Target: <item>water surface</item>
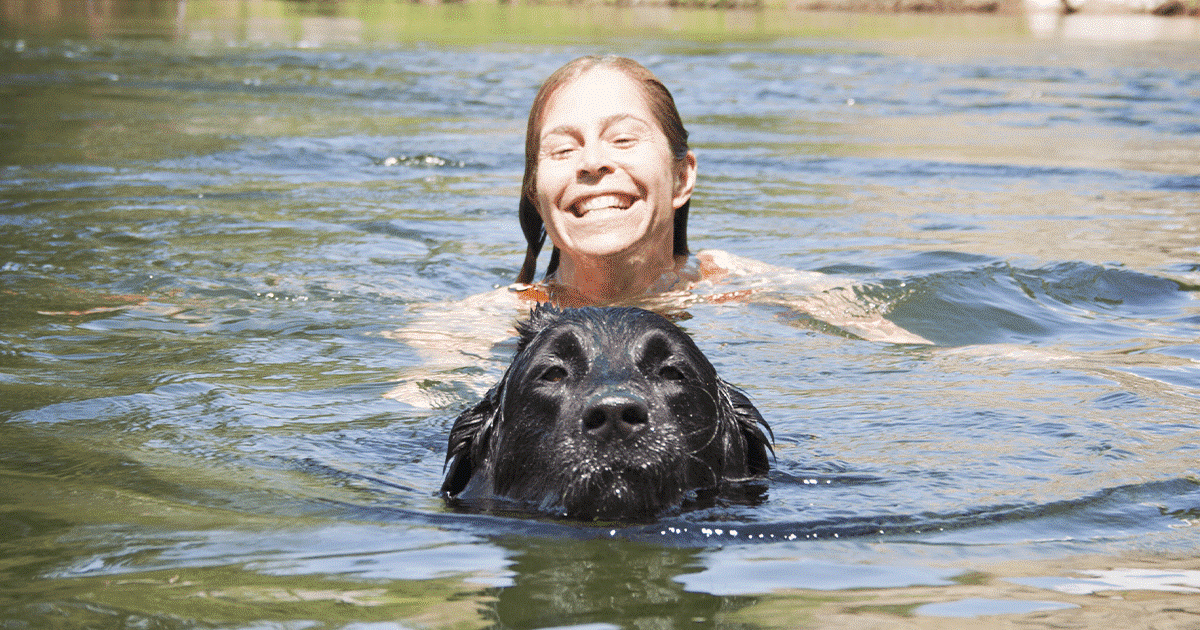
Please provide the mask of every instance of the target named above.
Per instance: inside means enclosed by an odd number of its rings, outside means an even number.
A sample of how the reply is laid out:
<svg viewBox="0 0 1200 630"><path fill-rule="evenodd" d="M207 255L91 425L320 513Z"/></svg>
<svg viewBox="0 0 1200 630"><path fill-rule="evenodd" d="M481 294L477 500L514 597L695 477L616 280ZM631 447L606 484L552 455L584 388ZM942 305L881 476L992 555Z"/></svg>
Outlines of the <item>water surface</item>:
<svg viewBox="0 0 1200 630"><path fill-rule="evenodd" d="M1071 589L1076 570L1117 570L1114 589L1193 584L1200 500L1198 467L1200 223L1200 39L1112 44L1046 35L1010 18L985 19L987 38L909 36L912 17L895 17L892 35L729 36L700 43L673 34L590 43L411 44L359 14L312 15L280 2L278 21L217 22L198 4L156 38L9 33L0 45L0 558L0 617L15 627L339 627L386 622L389 627L694 627L896 624L939 615L1084 620L1129 612L1122 601ZM437 496L449 424L506 365L512 344L450 349L435 362L397 334L448 303L508 285L524 253L515 219L526 109L541 80L564 61L601 48L639 58L673 89L701 165L690 240L782 267L830 275L851 310L880 313L933 345L867 342L824 318L784 304L807 297L804 287L774 282L774 300L692 304L682 323L724 376L750 394L775 431L777 458L766 503L682 513L651 524L602 526L449 511ZM1141 603L1145 624L1194 621L1195 603L1176 588ZM1131 570L1173 566L1159 581ZM358 39L310 36L351 30Z"/></svg>

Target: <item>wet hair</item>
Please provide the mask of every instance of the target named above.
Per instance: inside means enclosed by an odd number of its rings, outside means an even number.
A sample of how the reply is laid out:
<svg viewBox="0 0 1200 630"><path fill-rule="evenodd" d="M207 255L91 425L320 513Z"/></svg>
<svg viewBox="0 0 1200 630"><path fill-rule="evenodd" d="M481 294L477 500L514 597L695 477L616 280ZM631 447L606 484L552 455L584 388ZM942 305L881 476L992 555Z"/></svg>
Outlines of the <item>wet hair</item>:
<svg viewBox="0 0 1200 630"><path fill-rule="evenodd" d="M594 68L608 68L619 71L637 83L642 89L651 112L666 136L672 156L680 164L688 155L687 133L670 91L648 69L632 59L610 55L606 56L586 56L571 61L554 72L543 83L532 104L527 125L525 149L525 168L519 207L519 221L527 243L525 260L517 279L518 284L533 282L538 257L546 238L545 227L535 205L537 167L541 128L545 110L551 99L558 90ZM690 200L674 211L673 252L676 256L689 254L686 233ZM557 270L560 252L554 247L546 272L547 277Z"/></svg>

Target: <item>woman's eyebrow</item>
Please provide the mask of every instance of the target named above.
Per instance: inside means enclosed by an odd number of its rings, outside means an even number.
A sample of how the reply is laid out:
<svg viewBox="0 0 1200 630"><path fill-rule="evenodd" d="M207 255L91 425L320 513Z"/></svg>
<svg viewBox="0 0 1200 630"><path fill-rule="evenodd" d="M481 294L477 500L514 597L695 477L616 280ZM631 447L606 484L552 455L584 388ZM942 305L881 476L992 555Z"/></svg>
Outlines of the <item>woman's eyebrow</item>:
<svg viewBox="0 0 1200 630"><path fill-rule="evenodd" d="M601 125L601 129L606 129L615 124L624 120L633 120L643 124L649 124L639 117L628 113L621 113L609 116L602 120Z"/></svg>
<svg viewBox="0 0 1200 630"><path fill-rule="evenodd" d="M541 137L544 138L555 135L562 135L576 137L582 136L582 134L578 127L573 125L561 125L543 133Z"/></svg>

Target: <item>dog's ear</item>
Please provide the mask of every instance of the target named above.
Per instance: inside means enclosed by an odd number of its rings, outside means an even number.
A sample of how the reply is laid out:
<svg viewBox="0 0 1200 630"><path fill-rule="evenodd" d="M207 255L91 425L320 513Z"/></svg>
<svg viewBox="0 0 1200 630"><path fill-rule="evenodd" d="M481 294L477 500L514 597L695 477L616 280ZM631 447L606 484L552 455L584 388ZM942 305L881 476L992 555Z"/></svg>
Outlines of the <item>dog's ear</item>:
<svg viewBox="0 0 1200 630"><path fill-rule="evenodd" d="M440 492L453 498L465 489L479 466L484 463L489 443L501 406L501 393L509 377L506 371L499 384L492 388L479 403L461 414L455 421L450 432L445 468L448 469ZM519 335L516 353L518 357L530 342L543 330L555 322L562 314L558 308L544 304L540 304L531 310L529 318L515 324Z"/></svg>
<svg viewBox="0 0 1200 630"><path fill-rule="evenodd" d="M769 472L770 466L768 451L773 455L773 433L768 424L745 394L730 384L721 381L719 385L724 391L732 407L732 412L737 428L745 442L746 463L749 474L753 476L764 475Z"/></svg>
<svg viewBox="0 0 1200 630"><path fill-rule="evenodd" d="M445 468L449 468L440 492L448 496L455 496L464 490L475 471L478 464L482 463L485 451L494 426L499 407L498 386L488 392L481 401L471 408L463 412L455 421L450 433Z"/></svg>
<svg viewBox="0 0 1200 630"><path fill-rule="evenodd" d="M547 303L542 303L531 309L529 318L515 324L519 336L516 353L519 355L538 334L560 318L562 311L556 307Z"/></svg>

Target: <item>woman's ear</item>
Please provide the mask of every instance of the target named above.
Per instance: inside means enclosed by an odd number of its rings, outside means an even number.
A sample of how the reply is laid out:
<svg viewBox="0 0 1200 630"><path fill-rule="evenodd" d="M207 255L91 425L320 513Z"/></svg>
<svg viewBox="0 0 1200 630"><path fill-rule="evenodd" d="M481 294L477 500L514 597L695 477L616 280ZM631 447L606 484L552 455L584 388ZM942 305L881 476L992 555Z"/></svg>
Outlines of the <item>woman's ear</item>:
<svg viewBox="0 0 1200 630"><path fill-rule="evenodd" d="M697 166L696 158L693 152L689 150L685 156L684 160L680 161L679 169L676 176L675 189L673 200L673 207L677 209L690 200L696 182Z"/></svg>

